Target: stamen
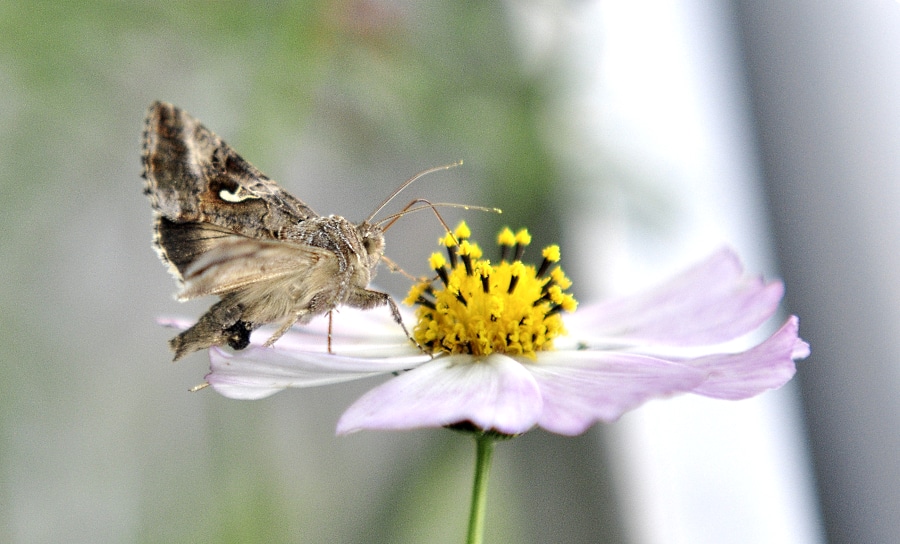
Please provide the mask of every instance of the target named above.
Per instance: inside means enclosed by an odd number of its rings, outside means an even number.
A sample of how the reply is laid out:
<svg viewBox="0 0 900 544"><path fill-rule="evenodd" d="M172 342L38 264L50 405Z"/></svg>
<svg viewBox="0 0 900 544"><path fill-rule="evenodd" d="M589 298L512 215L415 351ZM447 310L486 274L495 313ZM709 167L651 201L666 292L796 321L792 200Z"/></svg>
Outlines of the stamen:
<svg viewBox="0 0 900 544"><path fill-rule="evenodd" d="M464 306L468 306L466 299L464 297L461 292L457 291L455 295L456 300L458 300Z"/></svg>
<svg viewBox="0 0 900 544"><path fill-rule="evenodd" d="M428 308L432 310L436 310L436 306L434 302L425 298L421 296L416 299L415 303Z"/></svg>
<svg viewBox="0 0 900 544"><path fill-rule="evenodd" d="M457 258L458 246L454 245L447 245L446 249L451 268L455 268L457 264Z"/></svg>
<svg viewBox="0 0 900 544"><path fill-rule="evenodd" d="M522 262L516 259L510 266L510 282L508 287L507 294L512 294L515 290L521 276L522 276L528 271Z"/></svg>
<svg viewBox="0 0 900 544"><path fill-rule="evenodd" d="M448 273L446 268L442 266L442 267L435 269L436 272L442 281L445 287L449 287L449 278Z"/></svg>
<svg viewBox="0 0 900 544"><path fill-rule="evenodd" d="M544 258L536 274L537 278L543 278L547 271L551 265L551 261L546 258Z"/></svg>
<svg viewBox="0 0 900 544"><path fill-rule="evenodd" d="M571 287L572 283L569 279L560 268L554 268L550 274L552 282L559 286L563 291Z"/></svg>
<svg viewBox="0 0 900 544"><path fill-rule="evenodd" d="M510 279L509 288L508 286L507 294L511 294L514 292L519 280L519 276L515 275L512 275Z"/></svg>
<svg viewBox="0 0 900 544"><path fill-rule="evenodd" d="M514 262L520 262L524 254L525 248L527 246L517 243L515 247L515 253Z"/></svg>
<svg viewBox="0 0 900 544"><path fill-rule="evenodd" d="M511 229L507 227L502 230L498 237L498 244L500 247L500 261L504 262L507 257L509 249L515 244L516 238Z"/></svg>
<svg viewBox="0 0 900 544"><path fill-rule="evenodd" d="M521 261L523 254L524 256L525 247L529 245L531 241L531 237L525 228L516 233L515 240L516 240L515 255L514 261Z"/></svg>
<svg viewBox="0 0 900 544"><path fill-rule="evenodd" d="M467 276L473 276L473 273L471 257L468 253L460 256L464 264Z"/></svg>
<svg viewBox="0 0 900 544"><path fill-rule="evenodd" d="M459 245L458 252L464 264L467 276L473 276L472 260L473 254L473 245L464 239ZM477 254L473 256L477 258Z"/></svg>
<svg viewBox="0 0 900 544"><path fill-rule="evenodd" d="M463 264L466 265L466 276L470 276L473 275L472 270L472 257L469 255L460 255L460 257L463 261Z"/></svg>
<svg viewBox="0 0 900 544"><path fill-rule="evenodd" d="M429 259L429 263L432 269L434 269L442 281L445 287L449 285L449 279L447 270L445 266L447 261L438 253L433 253Z"/></svg>
<svg viewBox="0 0 900 544"><path fill-rule="evenodd" d="M539 278L543 278L550 266L554 263L559 261L561 257L559 246L555 245L545 248L542 252L543 260L539 269L536 275Z"/></svg>

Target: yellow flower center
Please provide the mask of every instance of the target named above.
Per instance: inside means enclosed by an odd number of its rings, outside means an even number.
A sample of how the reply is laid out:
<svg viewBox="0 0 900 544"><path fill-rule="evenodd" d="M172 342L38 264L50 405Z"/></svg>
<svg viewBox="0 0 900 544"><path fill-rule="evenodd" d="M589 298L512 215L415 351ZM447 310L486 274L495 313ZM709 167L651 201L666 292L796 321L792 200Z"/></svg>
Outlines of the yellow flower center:
<svg viewBox="0 0 900 544"><path fill-rule="evenodd" d="M503 230L497 238L501 251L498 265L482 258L482 252L478 245L469 241L470 231L464 222L452 234L448 234L439 242L446 247L447 257L435 252L429 260L438 277L414 285L404 303L418 306L416 312L418 320L413 332L416 342L432 352L463 353L482 357L495 352L532 357L539 351L552 349L552 339L565 333L560 313L574 311L577 301L566 291L572 284L557 264L560 259L559 247L554 245L544 249L540 268L525 264L520 260L532 237L524 229L515 234L508 228Z"/></svg>

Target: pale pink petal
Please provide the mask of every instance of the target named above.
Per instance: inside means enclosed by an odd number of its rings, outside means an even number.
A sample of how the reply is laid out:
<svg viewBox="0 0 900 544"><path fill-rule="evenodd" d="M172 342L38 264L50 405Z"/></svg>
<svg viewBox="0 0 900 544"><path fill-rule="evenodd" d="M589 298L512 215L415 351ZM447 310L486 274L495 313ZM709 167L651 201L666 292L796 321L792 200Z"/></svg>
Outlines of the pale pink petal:
<svg viewBox="0 0 900 544"><path fill-rule="evenodd" d="M413 357L424 353L402 334L398 337L387 337L376 335L370 337L360 336L355 337L337 336L332 337L331 354L372 359L391 357ZM276 349L288 355L295 354L300 357L310 353L328 353L328 343L327 336L311 336L296 327L276 342L271 349ZM251 334L251 346L260 347L271 335L272 331L268 329L260 330Z"/></svg>
<svg viewBox="0 0 900 544"><path fill-rule="evenodd" d="M728 341L754 330L774 314L783 294L783 285L777 281L767 283L759 278L745 276L739 258L730 249L722 249L704 261L654 289L635 295L584 307L571 316L567 316L567 327L572 335L594 346L594 341L648 346L659 345L694 346Z"/></svg>
<svg viewBox="0 0 900 544"><path fill-rule="evenodd" d="M770 389L778 388L785 384L795 373L795 360L804 358L809 355L809 347L807 343L798 338L798 317L792 316L779 330L763 343L743 353L712 355L684 362L709 373L709 378L692 392L710 397L734 400L749 398Z"/></svg>
<svg viewBox="0 0 900 544"><path fill-rule="evenodd" d="M491 429L509 435L524 433L535 425L542 410L541 396L534 378L519 362L502 355L492 355L479 360L466 355L438 357L371 390L349 407L337 424L337 434L345 434L361 430L397 430L427 427L439 427L469 421L481 429Z"/></svg>
<svg viewBox="0 0 900 544"><path fill-rule="evenodd" d="M393 321L389 309L385 307L379 307L365 310L340 306L332 312L332 340L346 339L350 341L358 340L386 342L397 341L409 341L400 325ZM288 334L300 333L304 338L315 336L326 337L328 330L328 320L327 314L315 318L307 324L294 326ZM408 327L416 322L413 315L401 308L401 316Z"/></svg>
<svg viewBox="0 0 900 544"><path fill-rule="evenodd" d="M365 377L412 368L430 359L421 353L414 356L382 358L353 357L333 354L295 351L289 352L276 349L251 347L236 353L232 353L219 348L210 348L210 372L205 379L217 392L229 398L250 400L263 398L290 387L307 387L353 380Z"/></svg>
<svg viewBox="0 0 900 544"><path fill-rule="evenodd" d="M541 352L536 363L525 364L539 384L544 402L544 409L539 421L540 427L552 432L565 435L578 435L598 421L610 422L617 419L625 412L653 398L690 391L706 379L704 371L685 365L638 354L596 351L573 351L569 352Z"/></svg>

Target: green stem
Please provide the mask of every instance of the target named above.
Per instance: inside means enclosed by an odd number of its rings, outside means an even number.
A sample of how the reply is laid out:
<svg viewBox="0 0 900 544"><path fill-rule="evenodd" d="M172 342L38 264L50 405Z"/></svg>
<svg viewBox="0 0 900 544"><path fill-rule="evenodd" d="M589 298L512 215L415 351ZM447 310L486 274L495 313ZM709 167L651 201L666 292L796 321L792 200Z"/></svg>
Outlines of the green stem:
<svg viewBox="0 0 900 544"><path fill-rule="evenodd" d="M488 477L491 464L491 460L495 439L491 433L475 433L476 447L476 464L468 531L467 544L482 544L483 540Z"/></svg>

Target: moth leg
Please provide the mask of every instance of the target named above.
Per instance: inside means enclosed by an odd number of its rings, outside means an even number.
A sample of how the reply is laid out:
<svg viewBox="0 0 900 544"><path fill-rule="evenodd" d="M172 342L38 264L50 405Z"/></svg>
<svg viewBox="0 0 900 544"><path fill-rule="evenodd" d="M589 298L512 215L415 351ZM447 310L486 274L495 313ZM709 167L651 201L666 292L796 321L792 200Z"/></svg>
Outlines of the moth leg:
<svg viewBox="0 0 900 544"><path fill-rule="evenodd" d="M332 335L333 315L333 311L329 310L328 313L328 321L327 344L327 351L329 354L332 353Z"/></svg>
<svg viewBox="0 0 900 544"><path fill-rule="evenodd" d="M324 294L320 292L311 298L306 307L296 311L294 315L287 318L279 328L264 344L265 347L270 347L296 323L307 323L312 317L331 311L332 306L330 306Z"/></svg>
<svg viewBox="0 0 900 544"><path fill-rule="evenodd" d="M244 310L243 305L235 303L228 299L224 299L211 307L192 327L170 340L169 344L171 349L175 352L174 361L178 360L190 353L216 345L226 344L235 349L244 349L249 343L250 332L255 328L253 324L241 320Z"/></svg>
<svg viewBox="0 0 900 544"><path fill-rule="evenodd" d="M264 344L265 347L270 347L288 331L296 323L309 313L309 311L305 310L296 313L296 314L286 319L282 324Z"/></svg>
<svg viewBox="0 0 900 544"><path fill-rule="evenodd" d="M398 307L392 297L386 293L365 289L357 289L350 291L345 304L362 309L370 309L379 306L389 306L394 321L400 325L407 338L411 341L421 350L425 352L424 348L411 336L404 324Z"/></svg>

